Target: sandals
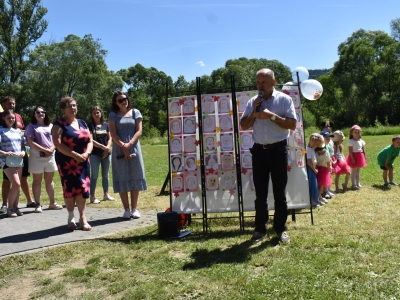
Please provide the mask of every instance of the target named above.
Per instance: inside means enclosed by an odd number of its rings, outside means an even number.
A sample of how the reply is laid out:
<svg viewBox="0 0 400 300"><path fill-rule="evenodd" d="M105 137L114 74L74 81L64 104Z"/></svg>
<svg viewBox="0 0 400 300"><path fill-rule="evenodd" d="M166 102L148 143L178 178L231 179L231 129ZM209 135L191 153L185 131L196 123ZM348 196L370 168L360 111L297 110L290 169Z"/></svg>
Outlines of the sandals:
<svg viewBox="0 0 400 300"><path fill-rule="evenodd" d="M93 228L87 223L85 225L81 219L79 221L80 228L84 231L89 231Z"/></svg>

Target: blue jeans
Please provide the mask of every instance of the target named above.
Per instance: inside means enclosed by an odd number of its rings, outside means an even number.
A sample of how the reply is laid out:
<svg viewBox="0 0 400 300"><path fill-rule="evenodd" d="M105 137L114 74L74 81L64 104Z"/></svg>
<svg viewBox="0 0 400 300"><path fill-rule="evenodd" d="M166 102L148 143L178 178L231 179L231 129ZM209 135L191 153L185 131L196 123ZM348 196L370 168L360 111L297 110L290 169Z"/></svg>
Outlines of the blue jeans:
<svg viewBox="0 0 400 300"><path fill-rule="evenodd" d="M108 177L111 160L111 154L106 158L104 159L97 155L91 155L90 160L91 169L90 188L90 194L94 196L98 177L100 164L101 165L102 173L102 185L104 193L108 193L109 187L109 179Z"/></svg>
<svg viewBox="0 0 400 300"><path fill-rule="evenodd" d="M286 186L288 178L287 173L287 161L288 155L286 145L282 145L271 149L264 149L260 145L254 144L251 150L252 155L253 177L256 195L255 206L256 215L255 216L255 231L257 232L266 233L266 224L268 220L268 211L267 198L270 178L271 178L274 197L274 218L273 227L276 233L280 233L286 230L286 222L288 214L288 210L286 198Z"/></svg>

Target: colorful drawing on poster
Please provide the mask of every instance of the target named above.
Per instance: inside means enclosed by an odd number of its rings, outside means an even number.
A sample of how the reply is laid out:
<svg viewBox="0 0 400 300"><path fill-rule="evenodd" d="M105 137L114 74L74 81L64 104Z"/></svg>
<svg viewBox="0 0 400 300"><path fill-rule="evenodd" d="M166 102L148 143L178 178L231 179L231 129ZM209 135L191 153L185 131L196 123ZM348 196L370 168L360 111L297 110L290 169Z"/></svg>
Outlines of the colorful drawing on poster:
<svg viewBox="0 0 400 300"><path fill-rule="evenodd" d="M222 151L233 151L233 137L232 133L224 133L220 135L220 146Z"/></svg>
<svg viewBox="0 0 400 300"><path fill-rule="evenodd" d="M206 134L203 139L205 142L204 152L205 151L209 152L210 151L215 151L217 149L216 142L216 135L214 134Z"/></svg>
<svg viewBox="0 0 400 300"><path fill-rule="evenodd" d="M181 155L172 155L171 158L171 168L172 172L182 172L183 168L182 157Z"/></svg>
<svg viewBox="0 0 400 300"><path fill-rule="evenodd" d="M196 98L192 97L189 97L185 98L183 106L183 115L193 115L195 112L195 108L194 99Z"/></svg>
<svg viewBox="0 0 400 300"><path fill-rule="evenodd" d="M298 95L296 92L296 95L290 95L290 96L292 99L295 109L299 108L300 106L300 100Z"/></svg>
<svg viewBox="0 0 400 300"><path fill-rule="evenodd" d="M181 108L179 100L175 98L171 100L169 107L169 116L176 116L181 115Z"/></svg>
<svg viewBox="0 0 400 300"><path fill-rule="evenodd" d="M182 145L181 138L180 136L176 136L170 140L170 152L173 153L181 153L182 151Z"/></svg>
<svg viewBox="0 0 400 300"><path fill-rule="evenodd" d="M302 147L303 149L304 145L304 141L302 131L302 130L298 128L296 129L295 130L293 134L294 140L294 142L296 147Z"/></svg>
<svg viewBox="0 0 400 300"><path fill-rule="evenodd" d="M206 175L206 189L210 191L214 190L218 190L219 186L218 181L218 173L216 174L212 174Z"/></svg>
<svg viewBox="0 0 400 300"><path fill-rule="evenodd" d="M206 133L211 133L215 132L216 128L215 123L215 116L213 115L205 115L203 118L203 132Z"/></svg>
<svg viewBox="0 0 400 300"><path fill-rule="evenodd" d="M304 167L304 154L302 150L302 149L295 148L297 149L295 149L296 153L296 163L298 167Z"/></svg>
<svg viewBox="0 0 400 300"><path fill-rule="evenodd" d="M241 154L241 167L247 169L253 168L252 167L252 156L250 152L251 151L242 151Z"/></svg>
<svg viewBox="0 0 400 300"><path fill-rule="evenodd" d="M222 132L232 131L233 130L232 125L232 119L230 115L222 115L220 116L219 117L219 126Z"/></svg>
<svg viewBox="0 0 400 300"><path fill-rule="evenodd" d="M221 188L223 191L230 190L236 190L236 180L234 171L227 171L229 172L224 171L226 172L221 172Z"/></svg>
<svg viewBox="0 0 400 300"><path fill-rule="evenodd" d="M218 112L219 114L224 113L229 113L230 109L231 111L231 105L230 107L231 100L229 95L225 95L227 96L221 96L218 100Z"/></svg>
<svg viewBox="0 0 400 300"><path fill-rule="evenodd" d="M241 138L240 141L240 146L242 150L248 150L252 148L253 144L252 136L250 132L243 132L241 133L240 134Z"/></svg>
<svg viewBox="0 0 400 300"><path fill-rule="evenodd" d="M184 185L183 174L177 174L177 175L172 177L172 188L173 192L183 192L184 190Z"/></svg>
<svg viewBox="0 0 400 300"><path fill-rule="evenodd" d="M302 111L298 110L297 109L296 114L297 123L296 123L298 128L301 127L299 128L303 127L302 117L301 112Z"/></svg>
<svg viewBox="0 0 400 300"><path fill-rule="evenodd" d="M184 134L192 134L196 132L196 119L193 115L193 117L184 117L184 123L183 130Z"/></svg>
<svg viewBox="0 0 400 300"><path fill-rule="evenodd" d="M171 118L170 121L170 132L174 134L180 134L182 133L182 129L181 118Z"/></svg>
<svg viewBox="0 0 400 300"><path fill-rule="evenodd" d="M234 166L233 161L233 152L221 152L221 164L222 170L232 170Z"/></svg>
<svg viewBox="0 0 400 300"><path fill-rule="evenodd" d="M237 93L238 111L241 113L243 113L245 110L247 103L249 100L250 99L247 94L243 93Z"/></svg>
<svg viewBox="0 0 400 300"><path fill-rule="evenodd" d="M191 192L197 191L198 189L198 185L197 174L195 173L186 173L184 174L185 182L185 190Z"/></svg>
<svg viewBox="0 0 400 300"><path fill-rule="evenodd" d="M203 95L202 98L202 110L203 114L206 114L215 113L215 109L214 98L210 95Z"/></svg>
<svg viewBox="0 0 400 300"><path fill-rule="evenodd" d="M196 136L192 135L194 136L184 136L184 152L188 153L191 152L196 152Z"/></svg>
<svg viewBox="0 0 400 300"><path fill-rule="evenodd" d="M205 161L206 169L209 169L218 170L218 157L217 152L213 152L211 153L207 153L205 157Z"/></svg>
<svg viewBox="0 0 400 300"><path fill-rule="evenodd" d="M188 155L187 154L184 158L185 162L185 170L186 172L191 171L196 171L197 169L196 160L196 156L192 154Z"/></svg>

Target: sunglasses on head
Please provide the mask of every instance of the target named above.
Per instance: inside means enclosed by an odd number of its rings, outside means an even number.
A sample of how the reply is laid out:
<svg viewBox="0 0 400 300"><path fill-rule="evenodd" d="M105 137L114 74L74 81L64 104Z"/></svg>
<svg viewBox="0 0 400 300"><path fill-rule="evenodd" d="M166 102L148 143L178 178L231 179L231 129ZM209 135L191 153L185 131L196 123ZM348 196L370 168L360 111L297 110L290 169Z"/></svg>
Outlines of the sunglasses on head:
<svg viewBox="0 0 400 300"><path fill-rule="evenodd" d="M40 114L44 114L47 112L45 111L35 111L35 114L40 115Z"/></svg>
<svg viewBox="0 0 400 300"><path fill-rule="evenodd" d="M317 140L319 140L319 137L316 135L312 135L312 137L311 135L312 139Z"/></svg>
<svg viewBox="0 0 400 300"><path fill-rule="evenodd" d="M121 98L117 100L118 103L122 103L127 101L127 100L126 96L125 98Z"/></svg>

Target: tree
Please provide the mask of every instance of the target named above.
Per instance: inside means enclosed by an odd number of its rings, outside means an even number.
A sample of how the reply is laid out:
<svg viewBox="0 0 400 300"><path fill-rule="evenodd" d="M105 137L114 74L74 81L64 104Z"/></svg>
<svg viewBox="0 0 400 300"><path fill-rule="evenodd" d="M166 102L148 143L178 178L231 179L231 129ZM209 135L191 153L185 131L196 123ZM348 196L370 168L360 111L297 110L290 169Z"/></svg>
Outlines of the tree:
<svg viewBox="0 0 400 300"><path fill-rule="evenodd" d="M128 88L128 96L134 101L134 106L140 110L143 116L144 131L144 135L148 134L153 128L157 129L159 133L163 133L167 129L167 125L166 121L167 117L166 82L168 82L169 90L168 89L169 96L174 95L175 91L173 82L171 77L153 67L149 68L145 68L140 63L127 69L123 69L117 72L122 78Z"/></svg>
<svg viewBox="0 0 400 300"><path fill-rule="evenodd" d="M174 86L175 92L180 93L187 91L188 91L189 87L189 84L185 79L183 75L180 75L176 81L174 82Z"/></svg>
<svg viewBox="0 0 400 300"><path fill-rule="evenodd" d="M215 87L223 88L224 87L230 87L230 76L235 74L235 82L238 87L255 87L255 75L257 71L263 68L268 68L274 71L277 83L284 83L292 80L291 72L289 68L277 60L257 59L249 59L242 57L240 58L226 61L225 66L212 72L211 76Z"/></svg>
<svg viewBox="0 0 400 300"><path fill-rule="evenodd" d="M399 42L400 42L400 18L395 18L397 19L392 20L390 24L391 30L391 34L394 39Z"/></svg>
<svg viewBox="0 0 400 300"><path fill-rule="evenodd" d="M392 37L381 31L366 31L361 29L355 32L344 42L339 45L338 50L340 56L339 61L335 63L332 73L336 81L342 92L342 97L348 99L341 103L346 106L347 111L349 111L347 120L345 125L349 126L356 123L363 125L369 125L373 124L377 118L382 123L397 124L399 119L400 95L399 88L400 84L399 79L400 72L395 53L399 50L399 46Z"/></svg>
<svg viewBox="0 0 400 300"><path fill-rule="evenodd" d="M74 35L68 35L63 42L46 44L41 44L30 54L30 68L22 78L23 88L20 98L22 103L21 107L27 107L28 111L33 106L39 103L44 106L52 117L60 115L58 104L61 98L67 95L71 96L77 99L79 103L79 114L82 119L88 119L90 115L90 110L93 105L99 105L106 113L110 108L112 92L122 88L123 84L120 76L108 70L105 62L105 58L107 51L102 48L99 40L95 40L91 35L86 35L82 38Z"/></svg>
<svg viewBox="0 0 400 300"><path fill-rule="evenodd" d="M12 85L16 84L21 75L25 72L28 67L28 56L30 52L29 47L40 38L47 28L48 22L43 19L48 10L41 5L41 0L0 0L0 83L3 88L8 88L12 90Z"/></svg>

